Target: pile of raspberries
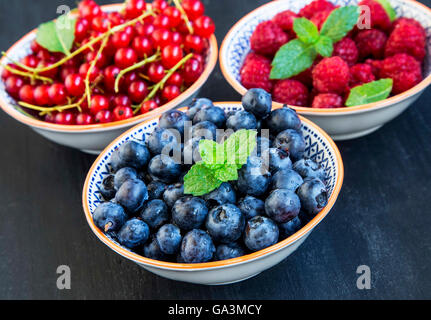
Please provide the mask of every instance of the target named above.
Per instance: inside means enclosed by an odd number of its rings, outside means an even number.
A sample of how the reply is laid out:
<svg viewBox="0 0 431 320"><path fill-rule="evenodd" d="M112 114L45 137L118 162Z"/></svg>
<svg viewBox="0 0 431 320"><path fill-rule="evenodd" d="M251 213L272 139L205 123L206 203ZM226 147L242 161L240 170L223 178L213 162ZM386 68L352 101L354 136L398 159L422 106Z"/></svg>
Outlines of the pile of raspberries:
<svg viewBox="0 0 431 320"><path fill-rule="evenodd" d="M336 6L325 0L316 0L306 6L297 14L289 10L278 13L272 20L260 23L256 28L250 39L252 51L246 57L240 73L242 85L248 89L253 88L262 88L273 95L273 100L288 105L317 108L336 108L345 107L345 102L353 87L384 78L393 78L393 86L392 95L396 95L405 91L418 84L422 79L422 63L426 54L426 36L424 28L414 19L406 18L399 18L392 22L383 7L376 0L363 0L358 5L368 5L371 12L371 29L360 30L356 27L345 37L335 44L332 57L326 58L318 56L312 66L298 75L288 79L280 80L273 80L269 79L272 59L281 46L296 37L293 27L294 18L303 17L311 20L319 29Z"/></svg>

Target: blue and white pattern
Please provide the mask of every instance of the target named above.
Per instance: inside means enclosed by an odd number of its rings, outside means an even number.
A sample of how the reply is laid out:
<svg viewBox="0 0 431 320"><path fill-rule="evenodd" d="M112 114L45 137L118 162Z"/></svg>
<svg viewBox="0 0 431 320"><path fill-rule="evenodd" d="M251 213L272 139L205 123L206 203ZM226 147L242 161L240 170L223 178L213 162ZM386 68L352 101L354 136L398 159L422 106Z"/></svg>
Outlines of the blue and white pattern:
<svg viewBox="0 0 431 320"><path fill-rule="evenodd" d="M270 3L256 10L246 18L237 24L230 34L228 38L225 39L224 46L221 52L222 62L226 71L239 83L240 79L240 70L245 58L250 50L250 38L257 25L262 22L272 19L276 14L285 10L290 10L294 12L300 12L298 11L313 0L297 1L299 0L278 0ZM419 4L406 0L389 0L399 17L413 18L420 22L422 26L426 29L427 37L427 55L424 66L424 76L428 76L431 71L431 58L430 54L431 50L431 15L429 11L424 11ZM357 0L329 0L334 4L342 6L351 5L356 5L361 1Z"/></svg>

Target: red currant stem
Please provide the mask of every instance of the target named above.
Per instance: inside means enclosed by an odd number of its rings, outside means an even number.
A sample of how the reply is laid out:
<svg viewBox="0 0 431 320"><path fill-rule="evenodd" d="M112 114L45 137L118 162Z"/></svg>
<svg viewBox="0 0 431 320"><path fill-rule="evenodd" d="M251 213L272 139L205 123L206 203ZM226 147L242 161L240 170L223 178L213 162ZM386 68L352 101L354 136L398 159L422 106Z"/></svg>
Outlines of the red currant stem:
<svg viewBox="0 0 431 320"><path fill-rule="evenodd" d="M186 24L188 30L190 34L193 34L194 32L194 30L186 13L181 5L179 0L173 0L173 1L175 5L182 15L182 17Z"/></svg>
<svg viewBox="0 0 431 320"><path fill-rule="evenodd" d="M168 71L162 80L155 85L153 87L151 91L147 96L144 101L145 102L152 99L155 96L159 89L163 88L164 85L169 79L172 75L175 72L181 67L190 59L193 57L193 53L190 53L177 63L174 67L169 70ZM134 110L134 114L137 114L140 110L142 108L142 104L141 104Z"/></svg>
<svg viewBox="0 0 431 320"><path fill-rule="evenodd" d="M32 80L39 80L50 83L53 83L53 81L51 78L45 77L27 72L20 71L11 67L7 65L2 65L4 68L12 73L23 77L27 77L31 79Z"/></svg>
<svg viewBox="0 0 431 320"><path fill-rule="evenodd" d="M154 62L155 61L160 57L160 53L158 52L157 51L154 55L147 58L125 69L121 70L119 74L117 76L115 82L115 92L118 93L119 91L119 84L122 77L129 72L142 67L148 63Z"/></svg>
<svg viewBox="0 0 431 320"><path fill-rule="evenodd" d="M79 103L77 101L77 103L61 106L52 107L50 108L42 107L34 105L20 101L21 102L18 102L19 105L26 108L38 111L40 111L40 114L38 115L44 115L44 114L56 111L61 112L65 110L79 107Z"/></svg>
<svg viewBox="0 0 431 320"><path fill-rule="evenodd" d="M138 73L138 76L147 81L150 81L150 78L144 74L140 73Z"/></svg>

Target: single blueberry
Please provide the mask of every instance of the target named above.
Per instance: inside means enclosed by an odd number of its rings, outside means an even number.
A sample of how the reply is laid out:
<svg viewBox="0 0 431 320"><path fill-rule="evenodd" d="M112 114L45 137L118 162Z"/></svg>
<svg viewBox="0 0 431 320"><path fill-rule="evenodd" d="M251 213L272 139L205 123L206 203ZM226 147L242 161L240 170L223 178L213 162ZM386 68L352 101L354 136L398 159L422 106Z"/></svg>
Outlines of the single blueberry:
<svg viewBox="0 0 431 320"><path fill-rule="evenodd" d="M160 117L159 122L159 127L162 128L169 129L173 129L177 130L182 136L184 133L185 125L187 121L191 121L188 116L184 113L178 110L171 110L166 112Z"/></svg>
<svg viewBox="0 0 431 320"><path fill-rule="evenodd" d="M160 154L169 155L175 150L176 151L180 150L181 146L181 137L175 133L172 129L156 128L151 134L148 138L147 143L149 149L152 155L156 155Z"/></svg>
<svg viewBox="0 0 431 320"><path fill-rule="evenodd" d="M242 98L242 104L245 110L254 114L258 118L264 118L270 113L272 106L272 99L271 94L267 93L264 89L255 88L247 91Z"/></svg>
<svg viewBox="0 0 431 320"><path fill-rule="evenodd" d="M269 186L271 175L267 169L261 157L250 156L247 162L238 172L237 189L243 194L254 196L260 196L266 193Z"/></svg>
<svg viewBox="0 0 431 320"><path fill-rule="evenodd" d="M155 199L150 201L145 204L140 214L141 219L148 224L150 228L154 230L159 228L169 220L169 213L168 208L163 201L159 199Z"/></svg>
<svg viewBox="0 0 431 320"><path fill-rule="evenodd" d="M279 224L280 236L282 238L287 238L294 234L301 229L302 225L300 218L298 216L293 219L285 223L281 224Z"/></svg>
<svg viewBox="0 0 431 320"><path fill-rule="evenodd" d="M274 173L275 172L279 170L290 169L292 168L292 162L289 156L288 152L285 151L277 148L270 148L269 151L269 170Z"/></svg>
<svg viewBox="0 0 431 320"><path fill-rule="evenodd" d="M316 178L306 178L302 184L297 191L297 193L301 201L302 206L305 212L311 215L315 215L323 209L327 205L328 201L328 193L325 185L320 179Z"/></svg>
<svg viewBox="0 0 431 320"><path fill-rule="evenodd" d="M237 243L231 243L227 244L221 244L217 247L215 255L216 259L220 261L222 260L226 260L236 258L245 255L245 250Z"/></svg>
<svg viewBox="0 0 431 320"><path fill-rule="evenodd" d="M266 199L265 204L265 211L268 216L272 219L278 223L284 223L291 220L296 217L299 213L301 208L301 203L299 197L292 191L285 189L277 189L272 191L268 198Z"/></svg>
<svg viewBox="0 0 431 320"><path fill-rule="evenodd" d="M196 124L191 128L192 132L192 138L197 138L211 140L216 140L217 132L217 128L215 124L209 121L204 121Z"/></svg>
<svg viewBox="0 0 431 320"><path fill-rule="evenodd" d="M144 244L148 240L150 232L147 224L141 220L135 218L131 218L133 219L127 221L120 230L117 234L117 236L119 243L126 247L131 249L139 246Z"/></svg>
<svg viewBox="0 0 431 320"><path fill-rule="evenodd" d="M206 222L206 228L213 239L213 240L224 243L228 243L233 242L239 239L244 231L245 223L245 218L240 209L232 204L225 204L214 208L210 211L207 217Z"/></svg>
<svg viewBox="0 0 431 320"><path fill-rule="evenodd" d="M265 206L264 201L261 200L252 196L246 196L238 202L238 207L244 215L246 219L247 220L248 220L256 216L264 215L265 213Z"/></svg>
<svg viewBox="0 0 431 320"><path fill-rule="evenodd" d="M209 121L213 123L219 128L223 128L225 124L226 120L226 117L224 112L221 108L214 106L209 107L203 108L196 113L193 119L193 124L197 124L197 123L205 121Z"/></svg>
<svg viewBox="0 0 431 320"><path fill-rule="evenodd" d="M301 159L294 163L293 168L296 172L297 172L304 178L317 178L321 180L321 181L325 181L326 179L326 174L324 169L322 166L311 159Z"/></svg>
<svg viewBox="0 0 431 320"><path fill-rule="evenodd" d="M166 254L173 254L177 253L180 247L182 238L180 229L176 226L172 224L166 224L159 229L156 235L157 241L162 252Z"/></svg>
<svg viewBox="0 0 431 320"><path fill-rule="evenodd" d="M244 242L248 249L254 251L258 251L266 248L273 245L278 242L279 234L279 230L277 225L270 219L266 217L260 216L256 216L248 221L246 225L244 236Z"/></svg>
<svg viewBox="0 0 431 320"><path fill-rule="evenodd" d="M115 191L114 182L114 175L111 174L104 178L102 182L99 187L99 190L102 195L104 199L104 200L108 201L115 197L116 189Z"/></svg>
<svg viewBox="0 0 431 320"><path fill-rule="evenodd" d="M274 144L275 147L281 149L290 154L292 160L296 161L302 158L304 154L306 146L306 143L302 133L292 129L288 129L279 133L276 138Z"/></svg>
<svg viewBox="0 0 431 320"><path fill-rule="evenodd" d="M209 193L205 195L204 196L204 200L205 200L208 207L212 207L228 203L236 204L236 194L233 188L228 182L224 182L216 189Z"/></svg>
<svg viewBox="0 0 431 320"><path fill-rule="evenodd" d="M190 106L189 107L186 113L189 118L192 119L193 119L197 112L201 110L203 108L212 107L214 106L212 101L206 98L200 98L198 99L194 99Z"/></svg>
<svg viewBox="0 0 431 320"><path fill-rule="evenodd" d="M110 202L104 202L99 205L96 209L93 214L93 220L98 228L105 232L117 231L123 226L126 221L128 217L124 210L120 205Z"/></svg>
<svg viewBox="0 0 431 320"><path fill-rule="evenodd" d="M150 259L161 261L167 261L169 258L166 254L162 252L156 238L154 236L151 241L143 247L143 250L144 256Z"/></svg>
<svg viewBox="0 0 431 320"><path fill-rule="evenodd" d="M156 179L165 183L171 183L175 181L180 177L181 173L181 165L174 160L170 157L165 155L158 155L153 157L150 162L148 167L148 171L152 177Z"/></svg>
<svg viewBox="0 0 431 320"><path fill-rule="evenodd" d="M161 199L163 197L163 193L164 193L167 187L166 184L160 181L154 180L156 181L151 181L147 186L148 191L149 195L149 200L157 199Z"/></svg>
<svg viewBox="0 0 431 320"><path fill-rule="evenodd" d="M129 213L134 213L141 209L145 201L148 200L148 193L147 188L144 182L140 180L137 179L133 180L128 180L124 182L117 192L115 197L115 201L125 208Z"/></svg>
<svg viewBox="0 0 431 320"><path fill-rule="evenodd" d="M147 148L143 143L135 141L128 141L124 143L112 153L111 160L111 165L114 171L116 171L124 167L131 167L139 170L147 165L150 159L150 154Z"/></svg>
<svg viewBox="0 0 431 320"><path fill-rule="evenodd" d="M286 169L288 170L280 170L275 173L272 177L271 182L271 190L280 189L286 189L290 190L294 192L302 185L303 181L302 177L295 171L291 169Z"/></svg>
<svg viewBox="0 0 431 320"><path fill-rule="evenodd" d="M229 117L226 122L226 127L235 131L242 129L246 129L250 130L257 129L257 121L255 117L252 113L243 110L237 112Z"/></svg>
<svg viewBox="0 0 431 320"><path fill-rule="evenodd" d="M178 184L170 185L168 186L163 195L163 199L168 207L172 208L176 201L182 197L184 196L184 185L181 183L176 183Z"/></svg>
<svg viewBox="0 0 431 320"><path fill-rule="evenodd" d="M286 106L281 107L283 108L276 109L271 112L269 116L265 119L264 127L269 129L274 136L281 132L285 130L290 129L300 131L301 127L301 121L297 114L295 110L290 108Z"/></svg>
<svg viewBox="0 0 431 320"><path fill-rule="evenodd" d="M138 175L135 169L133 168L128 167L124 167L117 171L114 178L114 186L117 191L125 181L132 179L138 179Z"/></svg>
<svg viewBox="0 0 431 320"><path fill-rule="evenodd" d="M183 239L181 245L181 260L187 263L202 263L207 262L211 260L215 251L215 247L213 242L210 236L205 232L201 230L195 229L186 234Z"/></svg>
<svg viewBox="0 0 431 320"><path fill-rule="evenodd" d="M184 163L187 164L193 164L202 160L199 149L199 144L202 139L202 137L196 137L187 141L184 145L183 155Z"/></svg>
<svg viewBox="0 0 431 320"><path fill-rule="evenodd" d="M205 220L208 213L208 209L205 204L205 201L199 198L191 196L186 196L176 201L172 209L172 218L174 223L182 229L186 231L201 227Z"/></svg>

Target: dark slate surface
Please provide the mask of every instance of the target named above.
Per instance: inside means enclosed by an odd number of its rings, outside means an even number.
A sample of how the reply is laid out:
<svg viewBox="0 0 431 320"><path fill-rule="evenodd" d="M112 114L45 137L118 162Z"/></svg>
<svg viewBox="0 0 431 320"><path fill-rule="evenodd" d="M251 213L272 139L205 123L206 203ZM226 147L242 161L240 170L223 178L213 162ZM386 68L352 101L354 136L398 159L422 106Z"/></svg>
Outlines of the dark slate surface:
<svg viewBox="0 0 431 320"><path fill-rule="evenodd" d="M175 282L157 277L115 254L97 240L88 227L81 206L81 189L88 169L95 157L49 142L0 111L0 134L2 145L0 166L0 298L49 299L195 299L370 299L431 298L431 214L430 210L431 164L431 110L430 106L431 90L427 90L423 96L404 114L370 136L352 141L338 143L345 163L345 183L340 197L331 213L297 252L271 270L243 283L218 287L209 287ZM75 0L18 0L12 1L0 0L0 49L5 50L25 33L44 21L54 18L59 4L74 5ZM228 0L206 0L207 10L217 23L217 37L220 41L237 19L266 1ZM202 95L217 100L239 100L239 96L224 80L217 68L202 90ZM62 291L56 289L56 267L64 264L70 266L72 271L72 290ZM356 289L356 268L364 264L370 266L372 274L372 289L363 291ZM431 1L421 1L431 6Z"/></svg>

